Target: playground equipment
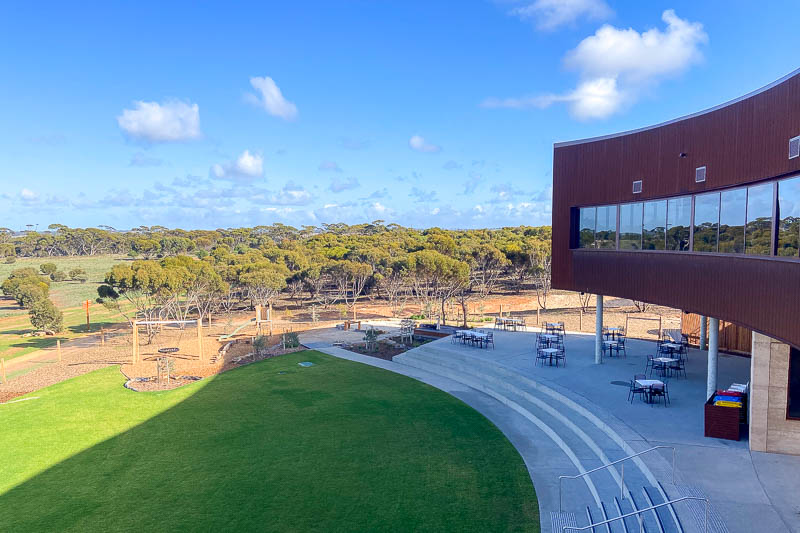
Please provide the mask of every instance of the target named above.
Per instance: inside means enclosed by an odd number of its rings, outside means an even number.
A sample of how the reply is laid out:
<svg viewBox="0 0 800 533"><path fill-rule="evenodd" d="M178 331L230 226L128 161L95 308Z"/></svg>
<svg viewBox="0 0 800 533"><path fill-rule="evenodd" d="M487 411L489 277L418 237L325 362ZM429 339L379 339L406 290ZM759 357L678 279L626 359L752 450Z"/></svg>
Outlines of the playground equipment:
<svg viewBox="0 0 800 533"><path fill-rule="evenodd" d="M194 323L197 327L197 338L198 358L201 363L203 359L202 322L195 318L190 320L167 320L145 321L134 321L132 325L133 329L132 348L132 363L135 364L141 361L141 348L139 344L139 326L161 326L174 324L181 326L181 335L186 324ZM179 347L162 347L157 350L162 356L178 352Z"/></svg>
<svg viewBox="0 0 800 533"><path fill-rule="evenodd" d="M222 334L217 339L221 341L226 340L236 335L242 330L252 324L255 323L257 334L262 334L262 327L267 329L269 335L273 335L273 323L271 317L272 308L271 304L267 307L256 305L255 310L255 316L242 323L229 334Z"/></svg>

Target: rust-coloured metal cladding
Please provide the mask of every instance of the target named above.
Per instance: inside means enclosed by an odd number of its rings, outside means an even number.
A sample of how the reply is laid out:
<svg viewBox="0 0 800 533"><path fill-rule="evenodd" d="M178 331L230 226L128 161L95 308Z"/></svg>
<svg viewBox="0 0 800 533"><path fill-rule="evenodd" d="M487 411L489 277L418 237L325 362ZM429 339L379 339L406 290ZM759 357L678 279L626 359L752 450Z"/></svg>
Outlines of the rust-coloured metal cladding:
<svg viewBox="0 0 800 533"><path fill-rule="evenodd" d="M792 258L762 257L728 254L652 251L581 250L570 248L572 207L642 201L727 188L788 176L800 172L800 158L788 158L789 139L800 135L800 69L765 88L718 107L652 127L620 134L554 145L553 178L553 287L630 298L669 306L726 320L800 347L800 260ZM706 181L695 182L695 168L706 166ZM642 179L642 192L634 195L632 183Z"/></svg>

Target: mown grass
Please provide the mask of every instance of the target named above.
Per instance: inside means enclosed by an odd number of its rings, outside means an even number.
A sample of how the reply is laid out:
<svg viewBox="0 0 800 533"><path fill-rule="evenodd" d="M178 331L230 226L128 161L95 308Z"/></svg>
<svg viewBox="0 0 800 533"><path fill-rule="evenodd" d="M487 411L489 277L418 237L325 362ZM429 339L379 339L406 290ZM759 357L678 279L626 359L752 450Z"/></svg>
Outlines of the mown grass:
<svg viewBox="0 0 800 533"><path fill-rule="evenodd" d="M60 308L76 307L87 299L94 301L97 297L97 287L103 282L105 275L114 265L126 260L125 256L97 255L99 256L19 258L12 264L0 263L0 281L5 280L12 270L27 267L39 268L42 263L55 263L58 269L67 273L74 268L81 268L86 271L88 279L86 283L67 281L55 283L51 282L50 296L56 306ZM0 311L0 316L19 313L19 311L7 308Z"/></svg>
<svg viewBox="0 0 800 533"><path fill-rule="evenodd" d="M27 310L22 309L11 300L3 300L4 305L0 310L0 357L11 359L41 349L55 346L57 338L64 341L83 335L87 332L85 311L81 304L88 299L90 303L90 315L91 331L99 331L101 327L105 327L125 321L124 317L115 312L110 311L95 302L97 295L97 287L103 282L105 275L113 265L125 260L122 256L93 256L87 257L21 258L13 264L0 264L0 281L4 280L12 270L25 267L39 268L42 263L49 262L55 263L59 270L68 271L75 268L83 268L87 273L88 281L84 283L71 281L51 282L50 297L54 303L64 314L64 330L56 336L40 337L22 337L25 334L35 331L30 322Z"/></svg>
<svg viewBox="0 0 800 533"><path fill-rule="evenodd" d="M0 434L0 508L4 509L3 531L429 531L539 531L538 502L523 460L505 437L483 416L451 396L406 377L308 350L254 364L178 390L158 393L135 393L122 388L122 377L114 367L97 371L34 393L39 399L0 406L3 430ZM300 368L299 361L312 361L315 366Z"/></svg>

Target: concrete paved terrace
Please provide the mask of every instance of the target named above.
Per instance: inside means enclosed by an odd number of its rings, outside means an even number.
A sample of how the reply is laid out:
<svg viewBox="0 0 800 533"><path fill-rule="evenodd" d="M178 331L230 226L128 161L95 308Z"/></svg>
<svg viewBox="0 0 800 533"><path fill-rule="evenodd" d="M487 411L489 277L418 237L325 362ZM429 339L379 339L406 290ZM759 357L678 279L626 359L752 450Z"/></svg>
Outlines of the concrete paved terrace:
<svg viewBox="0 0 800 533"><path fill-rule="evenodd" d="M800 476L800 457L750 452L746 439L736 442L703 437L703 408L706 385L706 352L690 349L686 378L669 378L670 406L648 405L637 399L632 404L627 401L629 379L645 369L646 355L655 353L655 343L628 339L627 358L604 358L603 365L594 365L594 336L569 332L565 339L567 367L534 366L535 333L494 331L496 348L483 349L456 344L445 338L411 350L387 362L331 346L336 336L318 330L301 334L301 343L328 353L410 376L457 396L492 420L511 440L527 464L539 498L543 531L560 531L564 524L583 526L685 496L708 498L711 503L709 532L800 531L800 501L796 497L797 480ZM689 500L642 514L645 531L704 531L705 505ZM748 382L750 359L720 354L718 382L722 388L731 382ZM563 512L559 512L559 475L572 476L656 446L668 446L624 462L625 490L621 492L622 464L573 480L563 480ZM632 518L612 523L609 531L639 531L639 521ZM672 447L675 451L676 466L673 480Z"/></svg>
<svg viewBox="0 0 800 533"><path fill-rule="evenodd" d="M707 352L690 349L686 378L668 378L671 402L668 407L627 400L629 379L645 370L647 354L654 354L656 347L653 342L628 340L627 358L605 357L602 365L594 365L594 339L592 335L568 333L565 339L567 367L534 366L535 333L495 331L496 348L480 349L442 339L397 356L394 361L446 377L485 393L518 413L535 428L536 440L528 445L536 450L526 457L540 501L545 531L573 521L580 526L595 522L683 496L708 497L712 503L710 531L742 532L761 531L800 531L800 501L796 497L796 480L800 474L800 457L750 453L746 439L738 442L703 437ZM688 501L658 511L642 515L647 531L703 531L705 505ZM655 446L674 447L677 465L672 483L672 449L664 448L625 462L625 498L620 490L621 465L586 476L581 480L564 480L564 513L559 514L558 476L577 474ZM718 381L720 387L749 380L749 358L720 355ZM638 523L629 517L627 529L638 532ZM624 531L621 521L615 523L618 531Z"/></svg>

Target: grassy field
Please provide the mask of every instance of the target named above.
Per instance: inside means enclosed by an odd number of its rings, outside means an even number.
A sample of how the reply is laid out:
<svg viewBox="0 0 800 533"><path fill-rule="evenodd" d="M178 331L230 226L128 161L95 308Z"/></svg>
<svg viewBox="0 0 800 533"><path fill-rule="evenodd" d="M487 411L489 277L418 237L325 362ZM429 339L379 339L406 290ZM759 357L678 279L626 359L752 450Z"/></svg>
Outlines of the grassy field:
<svg viewBox="0 0 800 533"><path fill-rule="evenodd" d="M60 308L75 307L87 299L94 301L97 297L97 288L103 281L106 273L110 270L113 265L126 260L124 256L104 256L61 257L45 258L18 258L15 263L11 264L0 263L0 281L4 280L12 270L25 267L32 267L38 269L41 264L50 262L56 264L58 268L66 273L75 268L81 268L86 271L88 279L86 283L67 281L51 284L50 296L56 306ZM6 307L0 310L0 317L21 312L13 308Z"/></svg>
<svg viewBox="0 0 800 533"><path fill-rule="evenodd" d="M200 529L206 531L539 531L537 498L522 459L505 437L484 417L452 396L405 377L308 350L253 364L177 390L158 393L134 393L122 387L123 378L115 367L97 371L34 393L39 399L0 406L0 464L5 465L0 480L0 508L4 508L3 531L184 531ZM309 360L315 365L305 369L296 363Z"/></svg>
<svg viewBox="0 0 800 533"><path fill-rule="evenodd" d="M124 318L96 303L97 288L102 282L106 273L113 265L125 260L122 256L94 256L88 257L19 258L14 264L0 264L0 281L4 280L12 270L25 267L39 268L42 263L49 262L55 263L59 270L68 271L75 268L83 268L87 273L89 280L85 283L69 281L51 283L50 298L64 314L64 331L53 337L22 337L27 333L31 333L34 329L30 323L27 310L22 309L12 300L3 300L0 306L0 356L9 359L23 355L39 349L55 346L56 339L67 340L85 334L86 330L85 310L79 305L86 300L90 300L90 318L93 331L99 331L99 327L106 327L114 323L125 322Z"/></svg>

